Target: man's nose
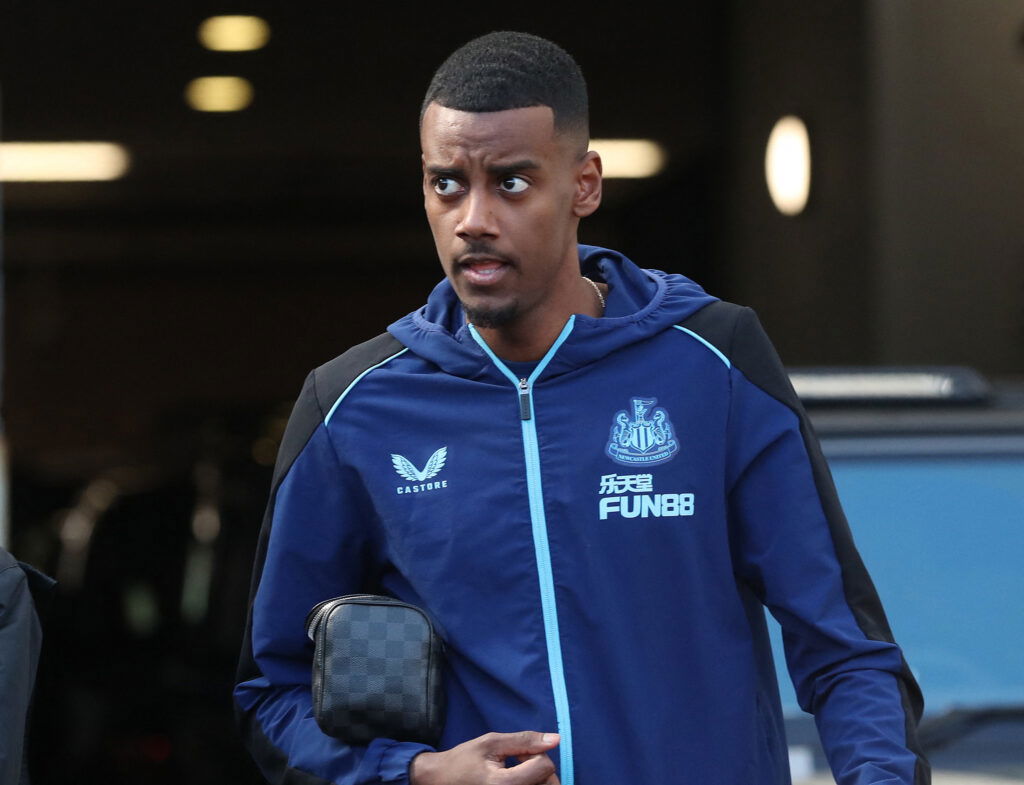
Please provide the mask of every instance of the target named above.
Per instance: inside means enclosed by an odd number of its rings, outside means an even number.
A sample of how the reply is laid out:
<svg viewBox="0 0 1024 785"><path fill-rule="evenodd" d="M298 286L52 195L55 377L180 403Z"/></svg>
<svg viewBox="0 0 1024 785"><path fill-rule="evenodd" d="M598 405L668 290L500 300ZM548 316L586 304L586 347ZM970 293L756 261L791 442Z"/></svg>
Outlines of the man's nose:
<svg viewBox="0 0 1024 785"><path fill-rule="evenodd" d="M456 233L460 238L495 237L499 234L494 208L493 199L490 195L478 189L470 191L463 200L460 219L456 227Z"/></svg>

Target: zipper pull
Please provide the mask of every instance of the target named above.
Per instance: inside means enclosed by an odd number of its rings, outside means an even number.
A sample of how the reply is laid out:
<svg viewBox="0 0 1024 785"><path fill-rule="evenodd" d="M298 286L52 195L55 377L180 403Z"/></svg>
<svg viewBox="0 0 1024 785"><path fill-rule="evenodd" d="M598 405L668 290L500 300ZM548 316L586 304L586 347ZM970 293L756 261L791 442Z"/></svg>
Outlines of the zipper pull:
<svg viewBox="0 0 1024 785"><path fill-rule="evenodd" d="M522 421L530 420L532 415L530 400L530 392L527 379L522 377L519 382L519 393L520 415Z"/></svg>

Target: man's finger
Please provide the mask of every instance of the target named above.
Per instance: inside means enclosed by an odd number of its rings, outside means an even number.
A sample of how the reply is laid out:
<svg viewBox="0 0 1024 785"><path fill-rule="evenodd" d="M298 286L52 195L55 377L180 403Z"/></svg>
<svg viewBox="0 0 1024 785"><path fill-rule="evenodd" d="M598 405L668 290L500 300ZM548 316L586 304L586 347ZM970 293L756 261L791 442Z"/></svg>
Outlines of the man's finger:
<svg viewBox="0 0 1024 785"><path fill-rule="evenodd" d="M500 781L505 785L549 785L553 776L557 785L557 779L553 762L546 754L540 753L530 757L524 762L512 767L501 770Z"/></svg>
<svg viewBox="0 0 1024 785"><path fill-rule="evenodd" d="M518 763L522 763L535 757L546 753L537 753L539 754L528 755L522 754L524 755L519 755L515 756Z"/></svg>
<svg viewBox="0 0 1024 785"><path fill-rule="evenodd" d="M498 758L512 757L522 755L533 755L547 751L557 746L560 738L558 733L544 733L532 731L523 731L514 733L491 733L481 738L491 756Z"/></svg>

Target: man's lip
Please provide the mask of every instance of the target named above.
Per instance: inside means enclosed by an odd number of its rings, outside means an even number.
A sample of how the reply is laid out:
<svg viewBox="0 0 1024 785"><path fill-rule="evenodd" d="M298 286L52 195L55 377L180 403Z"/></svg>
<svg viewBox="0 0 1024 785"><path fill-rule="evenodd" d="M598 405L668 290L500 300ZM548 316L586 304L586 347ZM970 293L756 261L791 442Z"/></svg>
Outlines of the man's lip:
<svg viewBox="0 0 1024 785"><path fill-rule="evenodd" d="M459 278L466 283L475 287L489 287L497 285L505 278L511 265L508 261L502 258L488 255L468 255L458 259L457 268Z"/></svg>
<svg viewBox="0 0 1024 785"><path fill-rule="evenodd" d="M476 265L489 264L493 264L510 265L510 261L502 257L491 255L484 255L469 254L457 258L457 264L462 267L468 267Z"/></svg>

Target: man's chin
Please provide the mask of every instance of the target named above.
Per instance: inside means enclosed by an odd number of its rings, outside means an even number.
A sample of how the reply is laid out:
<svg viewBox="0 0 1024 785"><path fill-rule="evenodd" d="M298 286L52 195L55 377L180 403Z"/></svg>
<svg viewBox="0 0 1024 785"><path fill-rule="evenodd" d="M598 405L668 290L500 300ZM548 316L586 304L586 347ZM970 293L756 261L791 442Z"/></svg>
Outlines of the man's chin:
<svg viewBox="0 0 1024 785"><path fill-rule="evenodd" d="M463 302L463 307L467 320L477 328L492 329L503 327L513 323L518 317L518 305L514 303L498 306L486 307L474 307Z"/></svg>

